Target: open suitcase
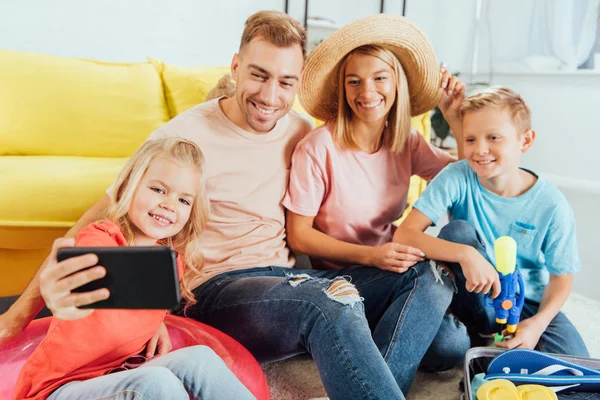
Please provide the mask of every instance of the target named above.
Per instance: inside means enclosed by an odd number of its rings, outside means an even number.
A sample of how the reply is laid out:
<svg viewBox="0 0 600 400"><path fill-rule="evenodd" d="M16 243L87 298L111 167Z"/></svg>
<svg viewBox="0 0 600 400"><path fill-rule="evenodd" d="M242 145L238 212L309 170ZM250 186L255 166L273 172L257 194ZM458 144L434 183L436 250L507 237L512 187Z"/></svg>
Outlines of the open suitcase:
<svg viewBox="0 0 600 400"><path fill-rule="evenodd" d="M486 372L490 363L494 357L506 351L504 350L492 347L476 347L469 350L466 354L464 368L464 393L461 398L463 400L471 400L473 397L471 382L476 374ZM585 367L591 368L596 370L600 370L600 360L596 359L575 357L572 356L552 355L558 358L566 361L575 363ZM596 395L590 395L590 397L583 397L581 398L600 399L600 394Z"/></svg>

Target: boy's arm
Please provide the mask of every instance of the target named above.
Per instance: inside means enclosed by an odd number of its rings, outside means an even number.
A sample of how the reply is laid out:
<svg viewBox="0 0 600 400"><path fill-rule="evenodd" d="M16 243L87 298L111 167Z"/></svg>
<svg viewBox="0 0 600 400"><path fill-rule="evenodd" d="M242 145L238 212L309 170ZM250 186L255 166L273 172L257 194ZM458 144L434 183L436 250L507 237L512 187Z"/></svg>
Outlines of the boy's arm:
<svg viewBox="0 0 600 400"><path fill-rule="evenodd" d="M490 263L476 250L470 246L454 243L427 235L424 231L433 223L428 217L417 209L413 208L407 217L397 229L392 241L420 249L425 253L426 257L433 260L459 263L467 281L466 286L467 291L486 294L492 289L491 297L495 298L500 292L500 283L498 273Z"/></svg>
<svg viewBox="0 0 600 400"><path fill-rule="evenodd" d="M573 281L573 274L566 274L564 275L550 275L550 279L548 284L544 291L540 306L536 315L535 316L538 321L543 324L544 330L550 323L562 308L571 293Z"/></svg>
<svg viewBox="0 0 600 400"><path fill-rule="evenodd" d="M44 306L44 300L40 291L40 276L49 266L56 273L49 276L44 276L43 285L50 292L58 291L65 292L101 277L88 270L74 275L66 279L62 279L71 273L90 266L91 259L86 256L76 258L59 263L56 260L56 251L58 247L73 246L73 241L56 241L51 253L41 266L23 293L11 307L8 311L0 315L0 344L5 342L19 335ZM65 238L75 238L80 230L88 224L101 218L110 202L107 194L88 210L66 234ZM81 296L78 300L78 305L90 304L103 298L96 292L91 296ZM76 314L80 310L76 309L75 313L70 317L82 317Z"/></svg>
<svg viewBox="0 0 600 400"><path fill-rule="evenodd" d="M497 346L508 349L517 348L521 348L534 349L543 333L551 322L561 309L568 297L572 289L573 277L572 273L563 275L550 275L550 280L543 293L543 296L538 311L535 315L522 321L518 326L517 331L513 339L497 344Z"/></svg>

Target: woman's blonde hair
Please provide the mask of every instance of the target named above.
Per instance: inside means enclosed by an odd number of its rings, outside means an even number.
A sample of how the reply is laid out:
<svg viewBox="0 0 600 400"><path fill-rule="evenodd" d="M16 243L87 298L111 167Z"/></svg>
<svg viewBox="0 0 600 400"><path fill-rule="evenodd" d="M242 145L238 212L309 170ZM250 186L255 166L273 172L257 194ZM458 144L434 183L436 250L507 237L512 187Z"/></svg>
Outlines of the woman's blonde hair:
<svg viewBox="0 0 600 400"><path fill-rule="evenodd" d="M196 144L186 139L180 138L165 138L146 141L124 166L120 173L114 186L109 207L107 211L106 218L116 224L130 244L135 244L135 232L128 216L128 212L135 192L150 164L154 159L163 157L197 169L201 177L198 191L195 195L189 219L180 232L171 237L163 239L161 243L172 247L179 253L184 263L184 271L180 286L182 295L186 302L186 307L195 303L194 296L190 289L190 283L198 274L203 265L203 255L198 245L198 239L206 226L209 210L209 204L205 188L203 168L204 164L204 156Z"/></svg>
<svg viewBox="0 0 600 400"><path fill-rule="evenodd" d="M391 152L398 153L402 151L411 131L410 124L411 110L407 79L403 68L397 57L389 50L379 45L364 45L353 50L344 57L337 68L338 78L338 113L333 122L333 140L342 147L351 148L358 148L351 125L353 113L346 100L345 83L345 77L346 69L352 54L362 54L377 57L392 68L396 82L396 96L387 118L386 124L388 129L384 129L383 145L387 147Z"/></svg>

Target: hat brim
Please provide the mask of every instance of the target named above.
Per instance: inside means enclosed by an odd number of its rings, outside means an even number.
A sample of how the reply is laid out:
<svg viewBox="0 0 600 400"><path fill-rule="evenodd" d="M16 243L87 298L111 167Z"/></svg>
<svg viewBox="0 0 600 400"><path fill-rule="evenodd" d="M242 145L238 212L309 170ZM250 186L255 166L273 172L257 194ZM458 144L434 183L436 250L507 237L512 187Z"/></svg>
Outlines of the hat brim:
<svg viewBox="0 0 600 400"><path fill-rule="evenodd" d="M338 91L337 66L346 54L363 45L381 45L394 53L402 65L407 77L412 116L419 115L434 108L439 101L441 93L440 88L441 75L434 50L424 33L415 25L404 17L388 14L379 14L357 20L344 26L322 41L309 55L305 64L302 76L302 83L299 95L302 106L311 116L324 121L334 118L338 111Z"/></svg>

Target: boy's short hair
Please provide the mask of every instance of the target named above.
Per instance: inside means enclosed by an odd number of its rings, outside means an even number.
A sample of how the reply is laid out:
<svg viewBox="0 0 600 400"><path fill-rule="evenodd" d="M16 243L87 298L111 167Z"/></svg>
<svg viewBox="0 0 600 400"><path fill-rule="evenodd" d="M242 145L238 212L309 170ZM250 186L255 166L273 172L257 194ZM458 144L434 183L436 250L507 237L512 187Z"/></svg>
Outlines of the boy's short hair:
<svg viewBox="0 0 600 400"><path fill-rule="evenodd" d="M520 134L531 129L531 113L530 109L522 97L514 91L508 88L500 86L494 86L465 98L460 108L461 116L464 116L468 112L480 110L488 107L505 108L510 112L513 125L516 127Z"/></svg>
<svg viewBox="0 0 600 400"><path fill-rule="evenodd" d="M266 39L267 41L280 48L288 48L297 44L301 46L303 57L304 59L306 55L306 31L300 23L283 12L277 11L260 11L250 16L246 21L240 44L239 53L241 53L245 45L255 38L260 37Z"/></svg>

